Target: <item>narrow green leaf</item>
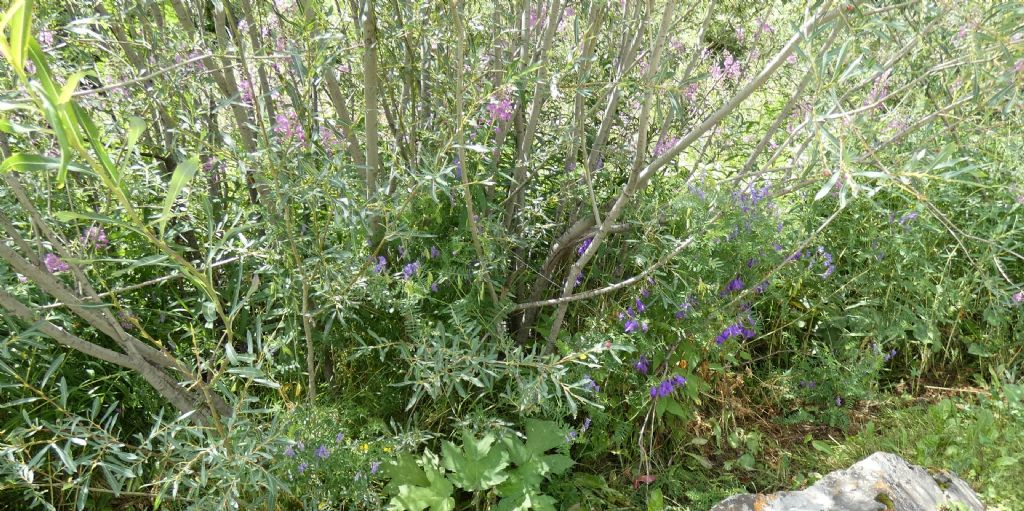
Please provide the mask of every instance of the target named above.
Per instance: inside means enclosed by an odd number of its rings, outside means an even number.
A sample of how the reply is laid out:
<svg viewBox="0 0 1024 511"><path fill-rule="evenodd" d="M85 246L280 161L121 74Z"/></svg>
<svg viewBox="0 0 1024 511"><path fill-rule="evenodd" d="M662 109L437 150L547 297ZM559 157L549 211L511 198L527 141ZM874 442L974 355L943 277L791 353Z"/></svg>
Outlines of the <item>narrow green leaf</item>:
<svg viewBox="0 0 1024 511"><path fill-rule="evenodd" d="M196 156L177 165L170 181L166 195L164 199L162 213L159 225L159 229L162 236L169 218L171 209L178 196L188 182L192 179L199 167L199 162Z"/></svg>
<svg viewBox="0 0 1024 511"><path fill-rule="evenodd" d="M95 74L89 71L84 70L76 72L69 76L61 90L58 100L58 104L65 104L70 100L80 81L87 75Z"/></svg>

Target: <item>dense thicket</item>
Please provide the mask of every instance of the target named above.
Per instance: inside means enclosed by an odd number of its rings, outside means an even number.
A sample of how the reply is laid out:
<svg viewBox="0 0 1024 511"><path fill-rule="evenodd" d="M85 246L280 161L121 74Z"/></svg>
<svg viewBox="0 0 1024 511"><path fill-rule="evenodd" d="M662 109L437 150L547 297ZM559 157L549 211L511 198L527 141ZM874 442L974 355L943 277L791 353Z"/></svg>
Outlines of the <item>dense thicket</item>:
<svg viewBox="0 0 1024 511"><path fill-rule="evenodd" d="M1023 167L1024 5L1013 2L682 2L655 0L380 1L13 0L1 19L0 218L0 500L39 508L534 509L702 505L686 482L778 463L762 454L766 425L801 423L845 427L854 409L883 395L972 382L1017 393L1024 327Z"/></svg>

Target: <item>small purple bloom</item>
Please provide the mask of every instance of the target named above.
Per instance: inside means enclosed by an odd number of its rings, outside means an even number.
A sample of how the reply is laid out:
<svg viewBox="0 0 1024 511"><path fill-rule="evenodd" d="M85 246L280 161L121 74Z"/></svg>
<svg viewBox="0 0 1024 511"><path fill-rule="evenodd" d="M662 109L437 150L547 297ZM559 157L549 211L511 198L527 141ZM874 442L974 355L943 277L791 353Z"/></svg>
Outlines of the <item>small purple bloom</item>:
<svg viewBox="0 0 1024 511"><path fill-rule="evenodd" d="M888 353L884 356L884 361L887 362L891 361L896 355L898 350L894 348Z"/></svg>
<svg viewBox="0 0 1024 511"><path fill-rule="evenodd" d="M636 319L630 318L625 322L624 327L624 333L631 333L635 332L640 328L640 324Z"/></svg>
<svg viewBox="0 0 1024 511"><path fill-rule="evenodd" d="M438 286L437 282L433 282L430 287L431 291L435 293L438 292Z"/></svg>
<svg viewBox="0 0 1024 511"><path fill-rule="evenodd" d="M588 375L584 375L585 382L583 387L588 390L595 393L600 392L600 388L592 378Z"/></svg>
<svg viewBox="0 0 1024 511"><path fill-rule="evenodd" d="M588 237L581 242L577 250L578 255L582 256L588 249L592 243L594 237Z"/></svg>
<svg viewBox="0 0 1024 511"><path fill-rule="evenodd" d="M640 373L644 375L648 374L650 363L646 356L641 355L638 360L634 365L634 368Z"/></svg>
<svg viewBox="0 0 1024 511"><path fill-rule="evenodd" d="M98 226L94 226L86 229L79 240L82 245L87 246L91 245L98 249L106 248L109 244L109 241L103 228Z"/></svg>
<svg viewBox="0 0 1024 511"><path fill-rule="evenodd" d="M404 279L408 280L412 278L416 273L419 269L420 265L419 261L415 261L408 264L403 267L403 275Z"/></svg>
<svg viewBox="0 0 1024 511"><path fill-rule="evenodd" d="M376 461L375 461L371 463L370 469L370 473L373 474L377 474L379 470L381 463L382 462Z"/></svg>
<svg viewBox="0 0 1024 511"><path fill-rule="evenodd" d="M290 446L287 446L283 453L285 456L291 458L295 456L295 451L293 447L294 446L288 445Z"/></svg>
<svg viewBox="0 0 1024 511"><path fill-rule="evenodd" d="M566 441L569 442L573 442L576 438L578 433L574 430L570 430L566 437Z"/></svg>
<svg viewBox="0 0 1024 511"><path fill-rule="evenodd" d="M66 271L70 268L69 265L56 255L52 253L48 253L43 258L43 262L47 270L51 273Z"/></svg>
<svg viewBox="0 0 1024 511"><path fill-rule="evenodd" d="M584 421L580 431L585 432L590 428L591 424L591 419L589 416Z"/></svg>
<svg viewBox="0 0 1024 511"><path fill-rule="evenodd" d="M641 329L644 333L648 332L649 326L647 322L646 321L641 323Z"/></svg>
<svg viewBox="0 0 1024 511"><path fill-rule="evenodd" d="M842 407L844 403L844 401L842 397L840 396L836 396L835 401L836 406L838 407Z"/></svg>
<svg viewBox="0 0 1024 511"><path fill-rule="evenodd" d="M298 468L298 472L301 474L305 472L306 468L308 468L308 463L304 462L303 462L299 464Z"/></svg>
<svg viewBox="0 0 1024 511"><path fill-rule="evenodd" d="M325 459L329 456L329 452L325 445L321 444L317 449L315 453L316 456L321 459Z"/></svg>
<svg viewBox="0 0 1024 511"><path fill-rule="evenodd" d="M1019 304L1023 302L1024 302L1024 291L1019 291L1013 295L1012 298L1015 303Z"/></svg>
<svg viewBox="0 0 1024 511"><path fill-rule="evenodd" d="M379 274L385 271L387 264L387 260L385 256L378 256L378 261L374 267L374 271Z"/></svg>
<svg viewBox="0 0 1024 511"><path fill-rule="evenodd" d="M637 313L640 314L646 311L646 305L638 298L635 302L636 308Z"/></svg>
<svg viewBox="0 0 1024 511"><path fill-rule="evenodd" d="M339 443L343 441L344 437L344 433L342 432L338 432L335 438L336 443Z"/></svg>
<svg viewBox="0 0 1024 511"><path fill-rule="evenodd" d="M430 251L430 258L433 259L439 257L440 257L441 254L439 250L436 246L431 246Z"/></svg>
<svg viewBox="0 0 1024 511"><path fill-rule="evenodd" d="M738 275L736 278L727 283L726 287L721 294L724 295L733 292L737 292L741 291L745 288L745 284Z"/></svg>

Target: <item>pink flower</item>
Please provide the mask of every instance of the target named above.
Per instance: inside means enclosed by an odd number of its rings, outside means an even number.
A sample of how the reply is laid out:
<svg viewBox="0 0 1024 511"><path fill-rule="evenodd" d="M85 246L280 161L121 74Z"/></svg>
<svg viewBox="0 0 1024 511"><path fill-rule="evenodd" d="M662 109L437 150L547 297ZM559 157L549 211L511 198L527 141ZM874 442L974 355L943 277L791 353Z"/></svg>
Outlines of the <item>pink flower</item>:
<svg viewBox="0 0 1024 511"><path fill-rule="evenodd" d="M512 118L513 112L513 104L506 94L494 99L486 107L491 117L491 122L499 121L508 121Z"/></svg>
<svg viewBox="0 0 1024 511"><path fill-rule="evenodd" d="M55 273L68 270L70 268L68 264L62 260L56 255L52 253L48 253L43 257L43 262L47 270L51 273Z"/></svg>
<svg viewBox="0 0 1024 511"><path fill-rule="evenodd" d="M794 53L788 56L786 60L788 64L796 64L798 59L797 55Z"/></svg>
<svg viewBox="0 0 1024 511"><path fill-rule="evenodd" d="M696 100L696 95L699 89L699 83L694 82L694 83L689 84L683 93L684 97L691 103Z"/></svg>
<svg viewBox="0 0 1024 511"><path fill-rule="evenodd" d="M275 121L274 132L284 140L295 141L302 145L306 143L305 133L294 111L288 111L287 114L282 113L277 115Z"/></svg>
<svg viewBox="0 0 1024 511"><path fill-rule="evenodd" d="M679 137L667 137L661 141L657 144L654 151L654 155L657 157L662 155L674 146L680 141Z"/></svg>
<svg viewBox="0 0 1024 511"><path fill-rule="evenodd" d="M1019 304L1023 302L1024 302L1024 291L1019 291L1013 295L1012 298L1015 303Z"/></svg>

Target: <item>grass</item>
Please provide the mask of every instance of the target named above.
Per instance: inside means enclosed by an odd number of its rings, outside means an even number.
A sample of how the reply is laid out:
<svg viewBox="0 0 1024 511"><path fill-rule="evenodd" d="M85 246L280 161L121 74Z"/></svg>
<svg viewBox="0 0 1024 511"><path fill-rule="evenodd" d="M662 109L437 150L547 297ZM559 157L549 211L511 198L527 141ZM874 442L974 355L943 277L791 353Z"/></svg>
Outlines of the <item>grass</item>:
<svg viewBox="0 0 1024 511"><path fill-rule="evenodd" d="M851 412L851 426L848 434L841 434L836 429L805 423L789 425L764 437L773 438L765 448L758 467L750 471L734 470L729 472L684 470L678 473L681 495L666 490L666 500L676 506L668 508L690 511L706 510L726 496L743 491L769 492L802 489L829 472L847 467L877 451L892 452L915 464L934 470L952 470L971 485L992 511L1024 509L1024 399L1024 386L1007 385L992 392L959 392L955 395L926 398L891 397Z"/></svg>

